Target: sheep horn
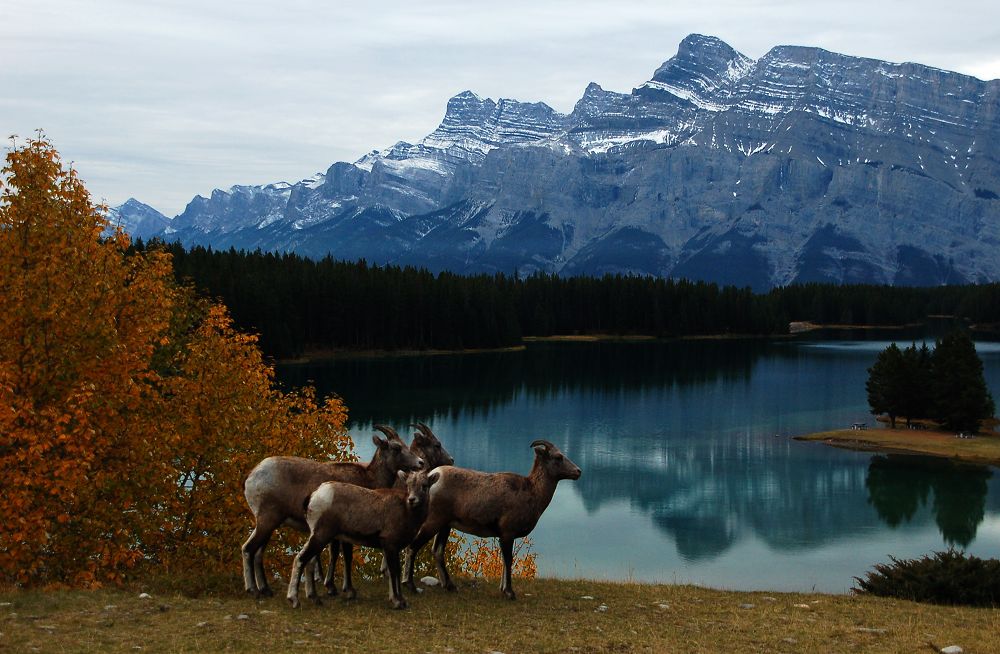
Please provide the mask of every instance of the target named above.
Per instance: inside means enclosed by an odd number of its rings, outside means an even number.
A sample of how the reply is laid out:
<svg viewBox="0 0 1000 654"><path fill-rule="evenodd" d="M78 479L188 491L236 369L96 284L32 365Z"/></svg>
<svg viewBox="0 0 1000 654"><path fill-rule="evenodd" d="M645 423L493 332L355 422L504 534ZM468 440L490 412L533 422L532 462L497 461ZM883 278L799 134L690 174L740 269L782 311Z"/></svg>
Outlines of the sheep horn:
<svg viewBox="0 0 1000 654"><path fill-rule="evenodd" d="M540 447L547 451L551 444L547 441L539 439L532 442L531 445L532 448L536 448Z"/></svg>
<svg viewBox="0 0 1000 654"><path fill-rule="evenodd" d="M373 429L380 431L384 434L390 439L402 441L398 434L395 430L389 427L379 424L373 425Z"/></svg>
<svg viewBox="0 0 1000 654"><path fill-rule="evenodd" d="M427 438L434 440L438 440L436 436L426 424L417 422L419 423L411 424L410 426L415 428L423 435Z"/></svg>

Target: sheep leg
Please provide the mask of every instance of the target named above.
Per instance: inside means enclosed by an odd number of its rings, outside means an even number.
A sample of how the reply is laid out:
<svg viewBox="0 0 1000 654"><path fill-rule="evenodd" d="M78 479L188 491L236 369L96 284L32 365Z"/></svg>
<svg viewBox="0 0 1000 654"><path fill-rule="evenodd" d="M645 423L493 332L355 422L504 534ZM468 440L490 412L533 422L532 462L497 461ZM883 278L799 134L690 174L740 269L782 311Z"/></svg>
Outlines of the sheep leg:
<svg viewBox="0 0 1000 654"><path fill-rule="evenodd" d="M512 576L513 550L513 539L500 538L500 545L504 568L500 588L506 598L510 600L515 600L516 596L512 588L512 584L511 580Z"/></svg>
<svg viewBox="0 0 1000 654"><path fill-rule="evenodd" d="M388 578L388 566L385 555L384 553L381 561L379 573L384 578Z"/></svg>
<svg viewBox="0 0 1000 654"><path fill-rule="evenodd" d="M337 561L340 551L340 542L335 540L330 543L329 547L330 557L330 561L326 576L325 575L324 585L327 591L327 595L335 597L338 593L335 582L335 572L337 565Z"/></svg>
<svg viewBox="0 0 1000 654"><path fill-rule="evenodd" d="M257 516L255 527L242 547L242 556L245 587L246 592L256 597L270 592L263 569L262 557L264 549L272 533L276 529L280 522L273 519L268 515Z"/></svg>
<svg viewBox="0 0 1000 654"><path fill-rule="evenodd" d="M270 536L269 534L254 555L254 573L260 596L269 597L273 596L273 592L269 585L263 563L263 555L265 547L269 541Z"/></svg>
<svg viewBox="0 0 1000 654"><path fill-rule="evenodd" d="M342 590L345 600L351 600L355 598L357 594L352 582L353 554L353 547L351 543L345 540L340 542L344 560L344 576Z"/></svg>
<svg viewBox="0 0 1000 654"><path fill-rule="evenodd" d="M448 541L450 530L450 526L444 526L434 537L432 549L438 573L438 578L441 583L443 588L449 591L456 591L457 589L450 576L446 568L446 546Z"/></svg>
<svg viewBox="0 0 1000 654"><path fill-rule="evenodd" d="M408 605L401 591L399 549L387 547L384 550L384 555L389 571L389 578L390 590L389 599L394 609L405 609Z"/></svg>
<svg viewBox="0 0 1000 654"><path fill-rule="evenodd" d="M295 557L292 569L287 593L286 597L291 604L293 608L298 608L299 604L298 595L298 591L304 567L321 552L325 544L312 533L303 547ZM315 595L315 590L313 587L313 592Z"/></svg>
<svg viewBox="0 0 1000 654"><path fill-rule="evenodd" d="M402 584L408 587L412 592L416 592L417 588L413 579L415 560L420 550L430 539L434 532L429 529L425 531L426 523L414 539L406 549L405 566L402 577Z"/></svg>
<svg viewBox="0 0 1000 654"><path fill-rule="evenodd" d="M306 595L314 604L319 605L323 604L316 591L317 581L321 575L317 573L317 567L319 563L323 548L321 547L318 551L315 557L308 562L305 567L305 577Z"/></svg>

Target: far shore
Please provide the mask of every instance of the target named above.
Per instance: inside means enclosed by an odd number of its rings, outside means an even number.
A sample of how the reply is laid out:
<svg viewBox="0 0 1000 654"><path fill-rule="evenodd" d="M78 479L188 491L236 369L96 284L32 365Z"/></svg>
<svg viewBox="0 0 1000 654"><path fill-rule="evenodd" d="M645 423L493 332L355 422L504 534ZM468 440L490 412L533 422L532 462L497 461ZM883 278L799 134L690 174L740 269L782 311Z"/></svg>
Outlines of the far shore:
<svg viewBox="0 0 1000 654"><path fill-rule="evenodd" d="M930 429L909 429L904 426L896 429L878 427L860 430L846 429L818 432L794 437L795 440L820 442L829 446L858 451L931 456L976 464L1000 467L1000 435L992 431L987 431L968 438L960 438L953 432Z"/></svg>
<svg viewBox="0 0 1000 654"><path fill-rule="evenodd" d="M310 350L298 357L278 360L277 364L286 365L307 364L334 360L449 355L523 351L527 348L525 344L551 342L662 342L692 340L738 340L761 339L787 339L791 336L787 334L716 334L661 337L652 335L608 334L567 334L546 336L526 336L521 338L522 344L513 346L494 348L426 349L399 349L395 350L377 349L334 349Z"/></svg>

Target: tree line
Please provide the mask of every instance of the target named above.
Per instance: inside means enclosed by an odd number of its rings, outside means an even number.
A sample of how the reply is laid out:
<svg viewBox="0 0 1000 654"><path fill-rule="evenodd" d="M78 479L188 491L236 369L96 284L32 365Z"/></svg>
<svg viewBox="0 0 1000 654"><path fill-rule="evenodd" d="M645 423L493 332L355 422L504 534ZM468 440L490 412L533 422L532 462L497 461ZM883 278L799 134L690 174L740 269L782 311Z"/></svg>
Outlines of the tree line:
<svg viewBox="0 0 1000 654"><path fill-rule="evenodd" d="M955 315L980 323L1000 323L1000 284L923 288L906 288L871 285L804 284L780 288L756 295L749 288L721 287L711 283L640 276L566 277L543 273L463 276L446 272L434 274L424 269L323 259L315 260L288 253L187 248L174 243L153 245L172 254L176 276L224 302L240 327L260 334L261 347L274 358L292 358L307 352L337 349L460 349L504 347L519 344L524 336L571 334L646 335L660 337L733 334L746 335L786 334L790 321L856 325L895 325L922 321L929 315ZM137 242L137 249L151 247Z"/></svg>

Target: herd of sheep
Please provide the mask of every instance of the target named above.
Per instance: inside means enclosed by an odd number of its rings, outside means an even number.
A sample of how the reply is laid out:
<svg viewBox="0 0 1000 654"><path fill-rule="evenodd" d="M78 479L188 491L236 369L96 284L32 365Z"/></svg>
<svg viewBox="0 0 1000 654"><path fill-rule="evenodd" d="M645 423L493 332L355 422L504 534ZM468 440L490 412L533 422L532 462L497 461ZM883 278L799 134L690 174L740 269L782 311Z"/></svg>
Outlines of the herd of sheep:
<svg viewBox="0 0 1000 654"><path fill-rule="evenodd" d="M242 548L245 589L255 597L272 595L263 564L263 551L275 529L285 524L309 534L308 540L295 557L286 597L294 608L299 605L298 590L304 571L307 596L319 603L315 582L320 552L329 545L331 556L324 582L329 595L338 594L333 580L339 553L344 557L343 593L350 599L356 595L352 582L352 549L355 544L382 549L390 586L389 598L394 609L408 606L401 592L402 584L414 591L413 568L416 554L430 539L440 582L447 590L456 590L445 565L445 548L451 528L481 537L498 537L504 566L500 588L506 599L516 599L510 580L514 540L528 535L551 500L559 480L580 478L581 470L548 440L534 440L535 461L527 477L512 472L487 473L453 466L454 461L431 430L421 422L408 448L394 429L379 424L374 427L386 437L374 436L375 452L369 463L315 461L298 457L276 456L262 460L244 481L244 494L255 519L255 527ZM401 570L400 553L406 550L405 566Z"/></svg>

